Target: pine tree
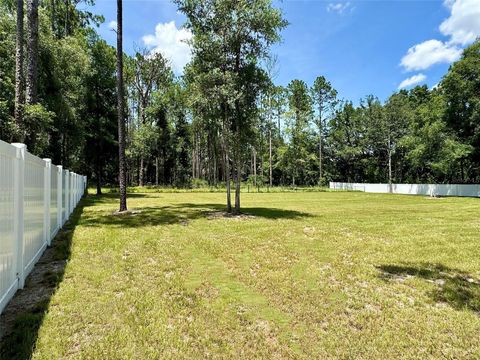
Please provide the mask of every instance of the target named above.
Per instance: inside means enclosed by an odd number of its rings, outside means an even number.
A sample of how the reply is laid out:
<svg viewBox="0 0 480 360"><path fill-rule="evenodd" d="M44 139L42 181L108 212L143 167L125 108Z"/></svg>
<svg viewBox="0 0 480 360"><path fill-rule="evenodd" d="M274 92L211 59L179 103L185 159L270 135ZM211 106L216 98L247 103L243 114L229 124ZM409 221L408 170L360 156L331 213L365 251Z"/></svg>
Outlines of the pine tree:
<svg viewBox="0 0 480 360"><path fill-rule="evenodd" d="M123 49L122 26L123 28L122 0L117 0L117 102L118 130L119 152L119 177L120 199L120 205L119 210L120 212L127 211L126 176L126 166L125 143L125 128L124 105L124 91L123 68Z"/></svg>

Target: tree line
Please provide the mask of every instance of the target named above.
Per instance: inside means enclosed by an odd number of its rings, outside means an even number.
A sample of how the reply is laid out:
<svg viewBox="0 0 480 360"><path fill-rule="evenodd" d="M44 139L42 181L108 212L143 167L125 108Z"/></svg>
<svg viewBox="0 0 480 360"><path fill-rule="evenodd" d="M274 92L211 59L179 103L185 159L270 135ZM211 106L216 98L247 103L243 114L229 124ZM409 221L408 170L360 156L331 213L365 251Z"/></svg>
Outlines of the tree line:
<svg viewBox="0 0 480 360"><path fill-rule="evenodd" d="M0 0L0 136L2 140L24 142L32 153L87 175L99 194L103 185L116 186L122 178L126 187L151 185L185 187L208 185L226 187L228 211L239 212L241 184L246 182L256 186L302 186L326 185L328 181L469 183L480 181L480 42L476 42L465 50L460 60L453 64L438 85L432 89L422 86L395 92L384 103L372 94L355 103L340 98L333 85L321 75L310 85L300 79L294 79L286 87L276 84L278 62L270 47L281 40L281 30L288 25L281 11L268 0L208 0L204 1L174 0L187 20L185 25L194 35L190 43L192 58L181 76L174 73L168 59L160 53L138 48L133 55L124 54L122 47L122 18L118 22L116 50L100 38L95 29L105 19L80 8L78 0L15 0Z"/></svg>

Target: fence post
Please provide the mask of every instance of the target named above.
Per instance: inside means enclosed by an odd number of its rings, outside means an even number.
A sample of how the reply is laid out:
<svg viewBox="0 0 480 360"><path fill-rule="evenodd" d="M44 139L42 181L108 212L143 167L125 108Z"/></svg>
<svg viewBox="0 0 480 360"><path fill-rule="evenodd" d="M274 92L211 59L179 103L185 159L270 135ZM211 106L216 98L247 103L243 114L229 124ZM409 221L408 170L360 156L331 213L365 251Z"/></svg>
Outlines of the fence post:
<svg viewBox="0 0 480 360"><path fill-rule="evenodd" d="M57 221L58 229L59 231L62 227L62 214L63 210L62 197L62 191L64 184L62 183L63 173L63 167L61 166L57 166Z"/></svg>
<svg viewBox="0 0 480 360"><path fill-rule="evenodd" d="M69 205L70 203L69 213L69 217L73 211L74 203L73 193L74 191L74 179L75 175L72 171L70 174L70 192L69 194L70 198Z"/></svg>
<svg viewBox="0 0 480 360"><path fill-rule="evenodd" d="M69 199L70 179L70 175L69 170L66 170L65 177L65 214L64 223L66 222L69 216Z"/></svg>
<svg viewBox="0 0 480 360"><path fill-rule="evenodd" d="M45 163L44 172L44 222L43 226L44 232L44 242L50 246L51 242L51 221L50 223L51 217L51 212L50 214L51 206L51 159L43 159Z"/></svg>
<svg viewBox="0 0 480 360"><path fill-rule="evenodd" d="M74 206L75 204L74 208L76 207L78 199L78 193L77 195L78 186L77 185L78 181L78 176L79 175L75 174L75 190L74 195L75 199Z"/></svg>
<svg viewBox="0 0 480 360"><path fill-rule="evenodd" d="M78 175L76 175L75 178L75 207L78 203Z"/></svg>
<svg viewBox="0 0 480 360"><path fill-rule="evenodd" d="M65 223L68 219L69 215L69 204L70 200L69 196L70 186L70 173L68 169L66 172L66 181L65 200L65 217L64 221Z"/></svg>
<svg viewBox="0 0 480 360"><path fill-rule="evenodd" d="M73 174L72 183L72 205L71 212L72 214L76 205L76 173Z"/></svg>
<svg viewBox="0 0 480 360"><path fill-rule="evenodd" d="M68 201L67 216L67 220L69 219L71 211L71 203L72 201L71 197L72 181L73 173L69 171L69 175L68 179L69 183L68 188L68 195L67 193Z"/></svg>
<svg viewBox="0 0 480 360"><path fill-rule="evenodd" d="M74 195L73 197L74 191L74 183L75 173L71 172L70 175L70 191L69 198L70 196L69 205L70 205L69 212L69 216L72 214L74 206Z"/></svg>
<svg viewBox="0 0 480 360"><path fill-rule="evenodd" d="M14 228L15 238L17 246L16 249L16 270L18 281L18 286L21 290L24 286L25 281L24 268L24 182L25 160L26 145L19 143L12 143L13 146L17 148L16 158L14 168L15 175L14 176L14 209L15 213Z"/></svg>
<svg viewBox="0 0 480 360"><path fill-rule="evenodd" d="M73 177L73 199L72 214L74 210L75 209L77 200L76 197L76 183L77 177L76 172Z"/></svg>
<svg viewBox="0 0 480 360"><path fill-rule="evenodd" d="M76 175L75 178L75 205L79 204L78 203L78 175Z"/></svg>

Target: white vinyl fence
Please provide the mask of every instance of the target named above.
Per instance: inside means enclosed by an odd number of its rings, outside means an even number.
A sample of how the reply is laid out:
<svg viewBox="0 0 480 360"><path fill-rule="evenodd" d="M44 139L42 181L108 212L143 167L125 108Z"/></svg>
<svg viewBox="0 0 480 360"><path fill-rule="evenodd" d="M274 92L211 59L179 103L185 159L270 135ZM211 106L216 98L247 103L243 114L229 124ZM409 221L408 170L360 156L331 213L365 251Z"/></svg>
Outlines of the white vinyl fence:
<svg viewBox="0 0 480 360"><path fill-rule="evenodd" d="M82 196L86 188L87 181L86 177L70 172L52 164L50 159L41 159L27 152L26 146L22 144L9 144L0 140L0 314L17 290L23 288L26 278L48 245L67 220Z"/></svg>
<svg viewBox="0 0 480 360"><path fill-rule="evenodd" d="M402 194L417 195L440 196L476 197L480 197L480 184L413 184L380 184L358 183L352 183L330 182L330 189L341 190L354 190L372 193L387 193Z"/></svg>

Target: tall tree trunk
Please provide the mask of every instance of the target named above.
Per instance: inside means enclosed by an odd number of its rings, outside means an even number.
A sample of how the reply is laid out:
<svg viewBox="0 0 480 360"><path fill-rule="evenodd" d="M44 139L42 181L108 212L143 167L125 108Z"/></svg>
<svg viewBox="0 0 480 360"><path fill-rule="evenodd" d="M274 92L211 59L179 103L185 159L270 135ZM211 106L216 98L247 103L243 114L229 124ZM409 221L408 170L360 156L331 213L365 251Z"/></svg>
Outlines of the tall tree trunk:
<svg viewBox="0 0 480 360"><path fill-rule="evenodd" d="M126 167L125 144L125 130L124 107L124 92L123 69L123 49L122 26L123 28L122 0L117 0L117 102L118 124L119 152L119 176L120 198L120 204L119 211L121 212L127 210L126 177Z"/></svg>
<svg viewBox="0 0 480 360"><path fill-rule="evenodd" d="M235 165L236 169L235 176L236 174L235 189L235 207L234 214L240 214L240 193L241 171L241 142L240 119L240 104L238 98L235 102L235 131L236 135L235 144L236 147L235 152ZM239 43L236 50L235 69L235 73L239 73L240 69L241 43Z"/></svg>
<svg viewBox="0 0 480 360"><path fill-rule="evenodd" d="M97 164L96 171L96 180L97 195L102 195L101 183L102 171L101 166Z"/></svg>
<svg viewBox="0 0 480 360"><path fill-rule="evenodd" d="M323 185L322 184L323 172L322 165L323 167L323 156L322 151L323 143L322 128L320 125L319 130L319 186Z"/></svg>
<svg viewBox="0 0 480 360"><path fill-rule="evenodd" d="M272 130L270 127L269 132L269 184L271 188L273 183L272 176Z"/></svg>
<svg viewBox="0 0 480 360"><path fill-rule="evenodd" d="M260 166L256 167L260 169L259 173L259 177L260 175L263 180L263 176L264 162L263 156L260 156L259 161L259 165ZM258 178L258 173L257 176Z"/></svg>
<svg viewBox="0 0 480 360"><path fill-rule="evenodd" d="M157 187L159 184L159 160L158 156L156 156L155 161L155 181Z"/></svg>
<svg viewBox="0 0 480 360"><path fill-rule="evenodd" d="M281 131L281 118L279 114L277 112L277 118L278 134L278 140L281 140L282 136Z"/></svg>
<svg viewBox="0 0 480 360"><path fill-rule="evenodd" d="M50 0L51 21L51 29L54 36L57 36L56 29L56 0Z"/></svg>
<svg viewBox="0 0 480 360"><path fill-rule="evenodd" d="M208 181L209 185L213 185L213 176L214 172L213 165L213 143L211 133L212 132L208 131L207 136L207 147L208 159L207 163L208 175Z"/></svg>
<svg viewBox="0 0 480 360"><path fill-rule="evenodd" d="M392 164L391 151L389 151L388 161L389 171L389 182L390 192L392 192Z"/></svg>
<svg viewBox="0 0 480 360"><path fill-rule="evenodd" d="M200 136L199 134L199 138L197 144L197 167L198 165L197 172L198 178L202 178L202 146Z"/></svg>
<svg viewBox="0 0 480 360"><path fill-rule="evenodd" d="M217 158L216 149L214 146L213 159L213 185L216 186L217 184L217 170L218 172L217 165Z"/></svg>
<svg viewBox="0 0 480 360"><path fill-rule="evenodd" d="M15 121L19 131L18 140L20 142L24 142L25 138L25 134L23 126L23 113L25 101L24 90L23 88L24 84L24 72L23 68L24 56L24 15L24 4L23 0L17 0L17 12L16 35L16 57L15 80Z"/></svg>
<svg viewBox="0 0 480 360"><path fill-rule="evenodd" d="M268 105L268 112L269 120L268 118L269 134L269 186L272 187L272 129L274 125L273 125L272 104L272 96L270 92L269 91L268 100L269 104ZM263 175L263 165L262 167L262 177Z"/></svg>
<svg viewBox="0 0 480 360"><path fill-rule="evenodd" d="M224 161L225 177L226 185L227 207L227 212L230 213L232 212L231 197L231 188L230 184L231 172L230 168L229 149L229 144L227 130L226 128L227 124L227 116L226 112L225 105L222 105L223 109L223 113L222 136L222 145L224 156L223 155Z"/></svg>
<svg viewBox="0 0 480 360"><path fill-rule="evenodd" d="M196 162L195 147L195 135L193 139L192 150L192 178L195 179L196 177L195 171L196 167L195 160Z"/></svg>
<svg viewBox="0 0 480 360"><path fill-rule="evenodd" d="M167 178L167 162L166 149L164 146L162 149L162 166L163 184L167 184L167 180L170 180L168 179Z"/></svg>
<svg viewBox="0 0 480 360"><path fill-rule="evenodd" d="M391 139L389 134L388 139L388 177L389 187L389 191L391 194L393 190L392 187L392 158Z"/></svg>
<svg viewBox="0 0 480 360"><path fill-rule="evenodd" d="M228 152L228 150L226 150L225 155L225 172L226 186L227 206L227 212L230 213L232 212L231 195L231 177L230 160ZM229 147L225 148L228 149L228 148Z"/></svg>
<svg viewBox="0 0 480 360"><path fill-rule="evenodd" d="M236 128L237 138L235 142L235 169L236 167L235 176L235 206L234 213L236 214L240 214L240 195L241 173L241 165L240 142L240 130L239 125L237 120Z"/></svg>
<svg viewBox="0 0 480 360"><path fill-rule="evenodd" d="M27 64L26 99L26 104L35 104L37 100L38 65L38 10L39 0L27 0Z"/></svg>
<svg viewBox="0 0 480 360"><path fill-rule="evenodd" d="M236 159L236 169L235 176L236 174L235 185L235 206L234 213L236 214L240 214L240 194L241 174L241 163L240 156L241 155L237 154Z"/></svg>
<svg viewBox="0 0 480 360"><path fill-rule="evenodd" d="M139 181L139 186L142 187L144 186L144 157L142 154L140 161Z"/></svg>
<svg viewBox="0 0 480 360"><path fill-rule="evenodd" d="M322 169L323 163L322 164L323 159L323 152L322 154L323 146L323 133L322 112L322 107L320 104L319 109L319 120L318 124L319 136L319 184L320 187L322 185L323 171L323 167Z"/></svg>
<svg viewBox="0 0 480 360"><path fill-rule="evenodd" d="M253 166L254 184L255 188L257 185L257 172L256 155L256 150L257 149L253 148Z"/></svg>

